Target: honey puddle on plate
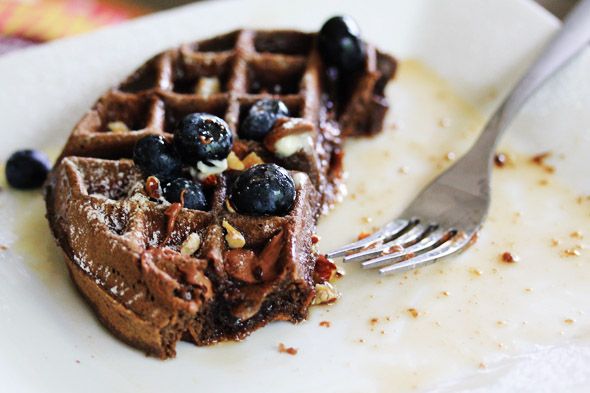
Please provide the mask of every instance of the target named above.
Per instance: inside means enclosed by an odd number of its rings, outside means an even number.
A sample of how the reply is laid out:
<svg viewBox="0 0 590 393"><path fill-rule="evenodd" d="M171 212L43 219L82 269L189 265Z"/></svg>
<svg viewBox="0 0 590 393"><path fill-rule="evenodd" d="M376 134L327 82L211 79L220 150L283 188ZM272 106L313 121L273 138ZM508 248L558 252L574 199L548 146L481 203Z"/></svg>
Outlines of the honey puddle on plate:
<svg viewBox="0 0 590 393"><path fill-rule="evenodd" d="M508 158L506 165L494 169L492 205L489 216L474 245L459 255L418 270L381 278L376 271L362 271L355 265L346 265L347 275L335 283L344 296L333 306L312 308L308 323L300 325L274 324L257 332L246 343L194 350L192 346L179 346L178 361L206 362L208 367L225 369L227 357L250 349L252 363L264 367L269 362L276 363L276 376L303 377L316 382L316 386L348 386L348 391L402 391L428 389L471 374L486 373L503 359L534 352L538 345L557 345L590 336L589 256L590 228L588 224L590 201L587 196L577 194L563 184L548 165L531 161L531 155L500 146ZM387 93L392 106L383 132L373 138L350 140L346 143L347 196L319 223L320 251L324 252L354 240L361 231L370 232L398 214L415 196L419 190L470 147L484 120L444 82L418 61L405 61ZM4 207L15 210L17 219L11 224L17 237L9 242L5 251L18 254L49 289L60 288L49 293L71 296L66 269L52 240L45 217L44 204L39 194L5 191L15 195ZM275 349L279 341L298 348L298 355L286 358ZM517 261L508 264L501 258L507 252ZM207 374L194 367L202 382L207 380ZM559 160L549 161L559 169Z"/></svg>
<svg viewBox="0 0 590 393"><path fill-rule="evenodd" d="M336 283L344 297L328 311L316 309L312 312L312 323L326 319L343 339L356 345L355 354L345 351L338 355L350 360L342 363L346 371L371 376L366 383L375 383L377 391L389 392L431 388L440 382L472 373L484 373L502 358L534 352L536 345L555 345L590 336L590 249L590 199L577 194L560 182L553 168L540 159L534 162L530 154L520 153L502 145L499 151L505 153L508 163L494 169L492 206L476 243L463 253L419 270L381 278L376 271L361 271L357 266L345 265L348 274ZM470 147L484 121L442 81L418 61L406 61L387 92L392 106L384 132L373 139L351 140L347 145L344 166L349 173L347 197L320 223L321 249L327 251L355 239L361 231L371 232L398 214L432 178ZM511 255L515 262L505 262Z"/></svg>

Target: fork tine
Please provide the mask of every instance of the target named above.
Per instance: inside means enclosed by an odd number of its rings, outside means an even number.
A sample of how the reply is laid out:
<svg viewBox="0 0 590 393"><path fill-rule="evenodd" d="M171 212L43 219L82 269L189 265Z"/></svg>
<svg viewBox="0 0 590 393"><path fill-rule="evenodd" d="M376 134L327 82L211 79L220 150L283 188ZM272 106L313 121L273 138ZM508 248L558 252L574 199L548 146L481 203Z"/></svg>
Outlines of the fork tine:
<svg viewBox="0 0 590 393"><path fill-rule="evenodd" d="M402 219L398 219L390 222L381 229L380 230L365 238L325 254L327 258L334 258L344 256L356 252L369 245L383 240L396 235L407 227L409 223L409 220Z"/></svg>
<svg viewBox="0 0 590 393"><path fill-rule="evenodd" d="M414 226L404 233L400 233L399 237L396 238L389 242L378 247L350 255L344 257L343 261L344 263L364 261L378 255L382 254L382 252L392 247L399 246L403 247L414 242L415 242L421 238L429 227L419 224L417 220L410 222Z"/></svg>
<svg viewBox="0 0 590 393"><path fill-rule="evenodd" d="M385 267L379 270L380 275L390 275L399 272L401 272L418 268L434 263L438 259L450 255L464 248L465 245L470 241L470 237L462 236L456 234L436 247L426 252L402 262Z"/></svg>
<svg viewBox="0 0 590 393"><path fill-rule="evenodd" d="M445 235L443 231L438 229L427 235L420 241L398 252L384 255L378 257L361 263L361 269L368 269L378 267L389 264L398 262L404 259L406 255L417 254L422 252L428 250L438 244Z"/></svg>

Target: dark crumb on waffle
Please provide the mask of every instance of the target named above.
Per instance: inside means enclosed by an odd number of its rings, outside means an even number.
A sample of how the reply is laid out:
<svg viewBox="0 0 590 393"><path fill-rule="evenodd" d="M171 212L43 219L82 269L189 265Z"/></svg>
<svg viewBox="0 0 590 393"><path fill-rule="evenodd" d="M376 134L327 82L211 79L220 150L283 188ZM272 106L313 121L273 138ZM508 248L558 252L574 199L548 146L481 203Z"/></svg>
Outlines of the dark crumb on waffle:
<svg viewBox="0 0 590 393"><path fill-rule="evenodd" d="M336 270L330 261L317 257L315 227L317 218L334 200L341 177L342 144L344 137L370 135L380 129L387 106L383 89L395 72L396 60L365 43L362 67L345 77L336 78L317 52L317 33L241 30L162 52L102 96L75 127L45 187L48 220L76 287L109 330L129 344L159 358L175 357L175 344L180 339L203 345L243 338L271 321L301 322L307 317L309 304L330 303L339 297L328 281ZM223 119L232 133L233 149L227 159L228 170L203 177L194 193L179 196L206 198L203 211L187 208L183 201L169 204L170 191L153 176L148 177L131 160L136 142L147 135L159 135L159 144L172 144L177 123L192 113L206 113ZM295 181L295 199L285 215L242 214L232 204L228 190L240 173L255 164L278 164ZM283 102L289 117L275 123L267 139L259 140L241 139L239 129L256 103L271 99ZM284 137L304 133L311 146L284 154ZM180 176L189 177L189 170L176 168ZM294 355L297 350L280 345L280 349Z"/></svg>

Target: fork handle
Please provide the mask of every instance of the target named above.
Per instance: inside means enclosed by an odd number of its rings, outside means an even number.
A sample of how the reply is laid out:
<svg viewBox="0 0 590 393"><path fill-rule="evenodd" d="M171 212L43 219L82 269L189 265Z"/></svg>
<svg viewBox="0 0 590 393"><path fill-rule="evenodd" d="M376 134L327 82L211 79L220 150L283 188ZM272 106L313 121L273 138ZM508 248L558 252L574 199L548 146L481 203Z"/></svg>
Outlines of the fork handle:
<svg viewBox="0 0 590 393"><path fill-rule="evenodd" d="M528 70L494 114L489 121L469 154L476 157L489 156L489 164L491 170L491 162L498 142L507 127L524 103L537 88L542 85L545 80L558 70L590 42L590 0L580 0L564 20L562 27L545 49Z"/></svg>

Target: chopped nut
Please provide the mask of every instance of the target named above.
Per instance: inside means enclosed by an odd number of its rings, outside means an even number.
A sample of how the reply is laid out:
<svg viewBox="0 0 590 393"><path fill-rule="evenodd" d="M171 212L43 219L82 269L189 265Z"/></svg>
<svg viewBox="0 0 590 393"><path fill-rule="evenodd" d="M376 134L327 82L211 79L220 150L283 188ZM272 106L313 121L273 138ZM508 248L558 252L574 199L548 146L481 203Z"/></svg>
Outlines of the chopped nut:
<svg viewBox="0 0 590 393"><path fill-rule="evenodd" d="M519 259L518 257L513 255L509 252L504 252L500 257L502 262L509 263L514 263L518 261Z"/></svg>
<svg viewBox="0 0 590 393"><path fill-rule="evenodd" d="M232 213L235 213L236 211L233 207L229 200L230 199L226 199L225 204L227 210Z"/></svg>
<svg viewBox="0 0 590 393"><path fill-rule="evenodd" d="M551 156L551 153L550 152L546 152L533 156L531 159L532 162L538 165L542 165L544 164L544 160L550 156Z"/></svg>
<svg viewBox="0 0 590 393"><path fill-rule="evenodd" d="M381 239L380 241L376 241L370 242L366 245L361 248L360 251L361 252L378 247L382 245L383 243L383 241ZM349 255L355 253L351 251L346 252L349 254Z"/></svg>
<svg viewBox="0 0 590 393"><path fill-rule="evenodd" d="M114 133L123 133L128 132L131 130L129 128L124 122L120 121L117 121L113 122L109 122L107 126L109 130L110 131Z"/></svg>
<svg viewBox="0 0 590 393"><path fill-rule="evenodd" d="M580 254L579 247L573 247L575 248L567 249L562 251L562 255L568 257L580 256Z"/></svg>
<svg viewBox="0 0 590 393"><path fill-rule="evenodd" d="M381 256L389 255L395 253L399 253L403 251L404 249L404 247L400 245L394 245L389 247L388 247L383 250L382 251L380 255Z"/></svg>
<svg viewBox="0 0 590 393"><path fill-rule="evenodd" d="M236 170L242 170L246 169L244 164L232 150L228 155L227 160L229 169Z"/></svg>
<svg viewBox="0 0 590 393"><path fill-rule="evenodd" d="M296 355L298 351L297 349L291 347L287 347L282 343L280 343L278 347L279 352L282 353L286 353L292 355Z"/></svg>
<svg viewBox="0 0 590 393"><path fill-rule="evenodd" d="M160 247L164 247L164 246L169 240L175 227L176 221L179 215L184 207L184 195L188 192L186 189L181 191L180 196L180 203L174 203L169 206L164 212L168 219L167 230L167 234L165 238L160 245Z"/></svg>
<svg viewBox="0 0 590 393"><path fill-rule="evenodd" d="M319 283L328 282L337 275L338 270L336 264L332 261L328 259L322 254L317 257L316 263L314 271L314 282Z"/></svg>
<svg viewBox="0 0 590 393"><path fill-rule="evenodd" d="M245 244L245 240L242 234L232 226L225 220L223 220L222 225L227 231L225 238L230 248L242 248Z"/></svg>
<svg viewBox="0 0 590 393"><path fill-rule="evenodd" d="M504 167L506 164L506 156L502 153L496 153L494 156L494 162L495 166L500 167Z"/></svg>
<svg viewBox="0 0 590 393"><path fill-rule="evenodd" d="M202 181L202 184L203 186L208 188L213 187L217 184L217 176L214 174L212 174L208 176Z"/></svg>
<svg viewBox="0 0 590 393"><path fill-rule="evenodd" d="M250 152L242 161L242 162L245 168L246 169L258 164L262 164L265 162L254 152Z"/></svg>
<svg viewBox="0 0 590 393"><path fill-rule="evenodd" d="M234 141L233 145L232 150L236 155L237 157L241 159L246 156L246 152L247 153L249 149L247 145L242 142L238 141Z"/></svg>
<svg viewBox="0 0 590 393"><path fill-rule="evenodd" d="M146 191L149 197L154 199L158 199L162 197L162 189L160 183L160 181L154 176L149 176L146 181L145 188Z"/></svg>
<svg viewBox="0 0 590 393"><path fill-rule="evenodd" d="M478 269L474 268L470 268L469 270L471 274L475 275L476 276L480 276L482 275L482 271Z"/></svg>
<svg viewBox="0 0 590 393"><path fill-rule="evenodd" d="M314 299L312 303L314 305L329 304L333 303L339 299L341 295L330 283L326 282L327 283L317 284L315 286L316 294Z"/></svg>
<svg viewBox="0 0 590 393"><path fill-rule="evenodd" d="M195 232L190 234L182 245L180 249L180 253L186 255L191 255L195 253L200 247L200 238L199 234Z"/></svg>
<svg viewBox="0 0 590 393"><path fill-rule="evenodd" d="M195 87L195 93L200 95L207 96L219 93L221 89L219 78L215 77L201 77Z"/></svg>
<svg viewBox="0 0 590 393"><path fill-rule="evenodd" d="M359 241L365 238L366 238L372 234L363 230L362 229L357 238Z"/></svg>

